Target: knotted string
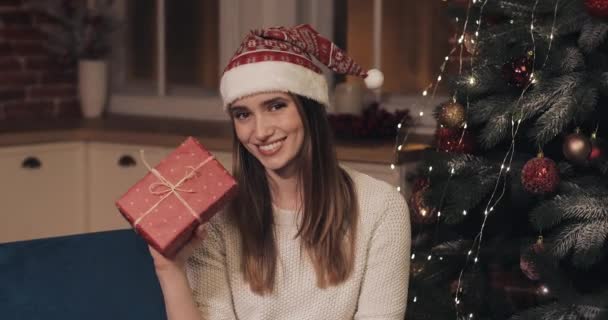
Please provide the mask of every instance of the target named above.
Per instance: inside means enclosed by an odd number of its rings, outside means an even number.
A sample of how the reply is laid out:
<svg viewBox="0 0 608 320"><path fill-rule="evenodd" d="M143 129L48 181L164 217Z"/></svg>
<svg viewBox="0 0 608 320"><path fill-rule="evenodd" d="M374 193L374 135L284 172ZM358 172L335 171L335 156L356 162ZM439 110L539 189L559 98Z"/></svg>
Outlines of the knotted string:
<svg viewBox="0 0 608 320"><path fill-rule="evenodd" d="M135 227L164 200L171 195L174 194L180 201L199 222L200 218L196 211L183 199L179 192L184 192L192 193L197 192L191 189L185 189L179 188L183 183L194 177L197 171L198 170L210 161L214 159L213 155L210 156L195 167L193 166L187 166L187 171L183 178L179 180L176 184L173 184L164 177L162 175L159 171L149 165L145 159L144 150L140 150L140 157L143 163L152 174L158 178L159 182L152 183L148 188L148 190L151 194L158 195L163 195L157 202L142 215L135 220L134 225ZM163 190L154 190L160 188Z"/></svg>

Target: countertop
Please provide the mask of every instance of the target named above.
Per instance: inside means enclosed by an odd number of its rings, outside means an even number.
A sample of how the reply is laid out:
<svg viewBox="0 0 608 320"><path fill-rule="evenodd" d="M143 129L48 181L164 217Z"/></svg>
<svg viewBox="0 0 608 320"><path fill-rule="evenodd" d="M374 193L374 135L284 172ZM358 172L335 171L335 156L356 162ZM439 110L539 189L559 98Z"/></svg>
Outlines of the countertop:
<svg viewBox="0 0 608 320"><path fill-rule="evenodd" d="M204 121L120 115L108 115L101 118L93 119L67 119L45 120L36 119L28 120L13 120L0 122L0 147L32 144L75 141L89 141L156 146L174 148L187 136L192 136L196 138L210 150L225 151L232 151L232 130L230 124L225 121ZM418 160L431 139L430 137L411 134L408 139L408 143L399 152L395 153L395 140L367 141L336 141L336 150L339 160L384 164L399 163Z"/></svg>

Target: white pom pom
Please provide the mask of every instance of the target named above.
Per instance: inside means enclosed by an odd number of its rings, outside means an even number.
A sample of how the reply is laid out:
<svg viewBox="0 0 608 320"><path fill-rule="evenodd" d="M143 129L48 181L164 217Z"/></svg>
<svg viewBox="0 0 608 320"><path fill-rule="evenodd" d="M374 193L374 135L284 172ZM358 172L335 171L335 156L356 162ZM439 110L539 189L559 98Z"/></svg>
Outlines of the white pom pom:
<svg viewBox="0 0 608 320"><path fill-rule="evenodd" d="M367 72L367 76L364 80L365 83L368 89L376 89L380 88L383 84L384 80L384 76L382 72L380 70L376 69L372 69Z"/></svg>

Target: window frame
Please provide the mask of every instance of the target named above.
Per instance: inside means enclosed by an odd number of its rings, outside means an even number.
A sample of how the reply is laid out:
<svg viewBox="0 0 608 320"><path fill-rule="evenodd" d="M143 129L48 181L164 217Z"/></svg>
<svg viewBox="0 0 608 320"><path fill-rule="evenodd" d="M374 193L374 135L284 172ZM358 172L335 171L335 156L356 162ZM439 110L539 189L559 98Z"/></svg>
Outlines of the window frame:
<svg viewBox="0 0 608 320"><path fill-rule="evenodd" d="M222 66L226 65L244 35L249 29L277 25L293 25L301 23L311 23L321 33L333 39L333 1L321 0L219 0L219 60ZM156 62L159 71L156 79L157 89L155 93L130 93L110 91L108 113L173 118L185 118L197 120L229 120L228 116L221 107L222 102L219 93L194 96L167 95L164 67L164 4L169 0L154 0L157 7L157 45L158 58ZM437 96L434 101L421 95L408 95L387 93L382 105L389 111L402 108L409 108L413 116L417 116L421 110L426 115L419 120L418 126L425 134L434 132L435 122L431 115L432 110L437 103L447 98ZM114 45L110 64L112 81L120 84L125 77L127 49L124 45L124 34L116 32L113 41ZM125 21L127 16L127 5L125 1L116 1L113 8L114 14L120 21ZM329 71L326 76L331 85L333 77ZM382 0L374 0L376 7L381 7ZM381 47L378 40L374 40L374 46ZM218 70L218 78L223 71L221 66ZM258 14L252 14L251 10L258 10ZM375 63L381 63L378 58ZM380 14L376 11L376 17Z"/></svg>

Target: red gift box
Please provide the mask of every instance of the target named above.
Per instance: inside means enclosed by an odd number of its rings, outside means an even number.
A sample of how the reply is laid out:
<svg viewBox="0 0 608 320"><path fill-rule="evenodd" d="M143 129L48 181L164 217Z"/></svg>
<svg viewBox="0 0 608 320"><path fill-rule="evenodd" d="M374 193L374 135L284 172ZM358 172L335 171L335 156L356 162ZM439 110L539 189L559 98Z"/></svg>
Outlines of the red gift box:
<svg viewBox="0 0 608 320"><path fill-rule="evenodd" d="M152 169L146 162L142 150L142 160L149 170L148 174L129 189L116 203L120 212L146 241L159 252L166 257L173 257L180 248L192 237L194 229L200 224L206 222L229 201L233 198L236 192L236 182L227 170L194 138L188 137L184 142Z"/></svg>

